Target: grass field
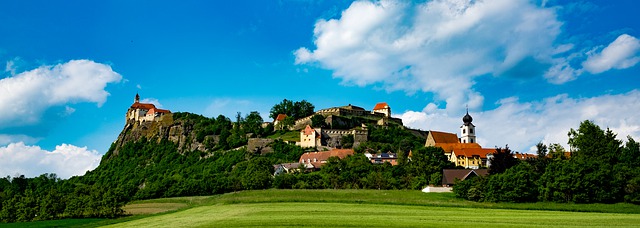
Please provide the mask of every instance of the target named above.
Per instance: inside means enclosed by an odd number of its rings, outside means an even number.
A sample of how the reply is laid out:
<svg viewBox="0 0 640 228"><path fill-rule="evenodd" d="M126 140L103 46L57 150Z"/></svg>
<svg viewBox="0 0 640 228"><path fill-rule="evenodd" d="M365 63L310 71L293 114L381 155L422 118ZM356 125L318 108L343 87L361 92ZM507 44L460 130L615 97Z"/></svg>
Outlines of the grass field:
<svg viewBox="0 0 640 228"><path fill-rule="evenodd" d="M121 227L236 227L256 226L289 227L293 226L326 227L455 227L463 226L492 227L640 227L640 206L628 204L579 204L533 203L520 204L506 203L480 203L461 200L456 198L450 193L423 193L419 191L339 190L272 190L246 191L213 196L167 198L132 202L124 208L134 216L110 220L60 220L48 225L37 225L45 222L14 224L18 227L35 225L37 227L94 227L98 226Z"/></svg>
<svg viewBox="0 0 640 228"><path fill-rule="evenodd" d="M267 138L276 139L280 139L284 141L294 141L299 142L300 140L300 135L299 131L288 131L284 132L278 131L276 133L267 137Z"/></svg>
<svg viewBox="0 0 640 228"><path fill-rule="evenodd" d="M150 217L117 224L107 227L245 227L250 226L273 227L296 227L300 226L321 227L458 227L463 226L486 227L600 227L618 226L637 227L640 223L640 215L634 214L625 214L582 212L568 212L498 209L465 208L425 206L371 204L344 203L257 203L214 205L197 207L179 212Z"/></svg>

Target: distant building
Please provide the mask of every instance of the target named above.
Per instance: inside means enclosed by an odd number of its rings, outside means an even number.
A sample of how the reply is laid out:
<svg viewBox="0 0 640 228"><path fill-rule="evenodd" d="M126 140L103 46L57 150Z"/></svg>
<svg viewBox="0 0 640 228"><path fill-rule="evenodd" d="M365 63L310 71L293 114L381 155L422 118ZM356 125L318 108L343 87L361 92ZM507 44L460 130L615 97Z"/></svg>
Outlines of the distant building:
<svg viewBox="0 0 640 228"><path fill-rule="evenodd" d="M337 157L341 159L354 154L354 149L335 149L330 151L314 152L308 152L303 154L299 160L299 163L304 164L306 169L311 170L320 169L327 161L331 157Z"/></svg>
<svg viewBox="0 0 640 228"><path fill-rule="evenodd" d="M357 122L361 122L367 124L372 124L384 126L391 124L395 124L403 127L402 119L391 117L391 108L386 102L377 103L372 111L368 111L361 107L349 104L346 106L335 107L318 110L312 115L296 120L293 129L302 129L307 125L311 125L312 123L311 118L315 115L321 115L325 117L325 121L330 128L337 129L348 129L359 126L361 123L354 124ZM356 121L352 121L352 117L363 117Z"/></svg>
<svg viewBox="0 0 640 228"><path fill-rule="evenodd" d="M475 128L475 127L472 122L473 118L469 115L467 108L467 112L466 114L463 118L463 125L459 128L461 128L461 135L460 142L463 143L476 143Z"/></svg>
<svg viewBox="0 0 640 228"><path fill-rule="evenodd" d="M345 136L352 135L354 139L353 147L355 147L362 142L366 142L368 137L368 132L366 128L362 129L356 129L356 128L347 130L335 129L313 128L309 125L306 125L304 129L300 131L300 141L297 145L304 148L315 148L321 146L325 146L335 148L341 148L343 144L342 141L342 137Z"/></svg>
<svg viewBox="0 0 640 228"><path fill-rule="evenodd" d="M459 139L456 134L452 133L433 131L428 131L425 146L441 147L444 151L445 156L447 156L448 160L456 165L469 169L475 169L489 167L491 158L496 151L496 148L483 148L476 142L476 129L474 124L472 123L473 119L469 114L467 109L466 115L462 118L463 122L460 128L461 136ZM531 159L536 155L528 154L515 153L514 157L522 160Z"/></svg>
<svg viewBox="0 0 640 228"><path fill-rule="evenodd" d="M490 157L490 155L496 152L496 149L482 148L460 148L458 149L454 149L449 156L449 161L453 162L457 166L461 166L468 169L477 169L485 167L488 167L488 160Z"/></svg>
<svg viewBox="0 0 640 228"><path fill-rule="evenodd" d="M394 166L398 164L398 159L397 154L388 152L387 153L371 154L367 152L365 155L373 164L383 164L387 162Z"/></svg>
<svg viewBox="0 0 640 228"><path fill-rule="evenodd" d="M136 94L134 102L128 110L126 116L126 121L133 121L141 123L143 122L156 121L160 120L164 116L171 113L169 110L161 109L157 108L154 104L146 103L140 103L140 98L139 94Z"/></svg>
<svg viewBox="0 0 640 228"><path fill-rule="evenodd" d="M444 169L443 172L442 184L443 186L447 186L449 187L454 185L456 181L460 181L465 180L468 178L482 176L487 176L488 174L488 170L486 169Z"/></svg>
<svg viewBox="0 0 640 228"><path fill-rule="evenodd" d="M283 164L278 164L274 165L274 176L276 176L285 173L294 173L299 171L300 163L281 163Z"/></svg>
<svg viewBox="0 0 640 228"><path fill-rule="evenodd" d="M379 113L383 114L387 117L391 117L391 109L387 103L385 102L380 102L382 103L377 103L374 107L372 111L372 113Z"/></svg>

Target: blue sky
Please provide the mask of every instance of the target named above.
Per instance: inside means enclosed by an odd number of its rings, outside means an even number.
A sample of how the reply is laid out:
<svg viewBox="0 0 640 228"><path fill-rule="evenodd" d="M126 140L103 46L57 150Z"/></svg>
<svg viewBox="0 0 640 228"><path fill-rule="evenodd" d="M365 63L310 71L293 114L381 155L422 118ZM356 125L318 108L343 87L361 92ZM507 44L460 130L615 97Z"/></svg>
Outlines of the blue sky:
<svg viewBox="0 0 640 228"><path fill-rule="evenodd" d="M270 107L283 99L308 100L320 108L353 104L370 109L378 102L389 102L395 116L403 118L405 125L418 129L457 132L467 105L478 129L478 140L484 147L505 146L527 153L538 142L566 144L566 132L587 118L618 133L620 139L640 137L640 120L634 118L640 110L640 40L640 21L635 10L639 8L637 1L505 1L323 1L283 0L274 1L109 1L105 2L61 1L12 1L0 3L0 106L0 157L3 162L0 175L58 173L65 178L95 167L124 125L124 115L136 93L173 111L186 111L211 116L222 114L231 117L237 112L259 111L266 119Z"/></svg>

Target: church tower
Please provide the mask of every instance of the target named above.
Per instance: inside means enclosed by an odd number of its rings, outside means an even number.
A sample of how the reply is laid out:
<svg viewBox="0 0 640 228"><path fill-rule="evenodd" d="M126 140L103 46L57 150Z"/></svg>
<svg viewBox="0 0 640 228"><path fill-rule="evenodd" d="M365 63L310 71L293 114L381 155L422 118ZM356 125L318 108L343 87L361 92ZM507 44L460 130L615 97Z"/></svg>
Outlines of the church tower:
<svg viewBox="0 0 640 228"><path fill-rule="evenodd" d="M472 123L473 118L470 116L467 108L467 112L466 114L463 118L463 125L459 128L461 128L461 135L460 142L463 143L477 143L475 133L475 127Z"/></svg>
<svg viewBox="0 0 640 228"><path fill-rule="evenodd" d="M139 103L140 97L138 93L137 92L134 100L134 103Z"/></svg>

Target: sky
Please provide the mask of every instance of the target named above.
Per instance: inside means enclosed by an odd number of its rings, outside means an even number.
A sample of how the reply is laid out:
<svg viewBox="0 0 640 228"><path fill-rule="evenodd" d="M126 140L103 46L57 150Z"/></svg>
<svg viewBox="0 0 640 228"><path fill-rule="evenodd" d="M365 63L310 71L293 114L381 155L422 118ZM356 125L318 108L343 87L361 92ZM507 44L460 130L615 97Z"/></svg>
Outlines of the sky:
<svg viewBox="0 0 640 228"><path fill-rule="evenodd" d="M359 1L293 0L265 1L39 1L0 1L0 168L0 176L37 176L43 173L56 173L64 179L96 168L102 156L124 127L126 111L138 92L142 100L175 112L191 112L214 118L221 114L231 118L238 112L258 111L267 122L270 107L284 99L309 101L319 109L350 104L370 109L378 102L388 102L394 116L401 118L407 127L458 133L467 108L476 125L477 141L486 148L507 146L516 151L534 154L537 142L562 144L567 149L567 132L587 119L614 131L620 140L640 139L640 66L640 21L637 15L640 3L634 0L601 1L547 0L442 0L420 1L363 0Z"/></svg>

